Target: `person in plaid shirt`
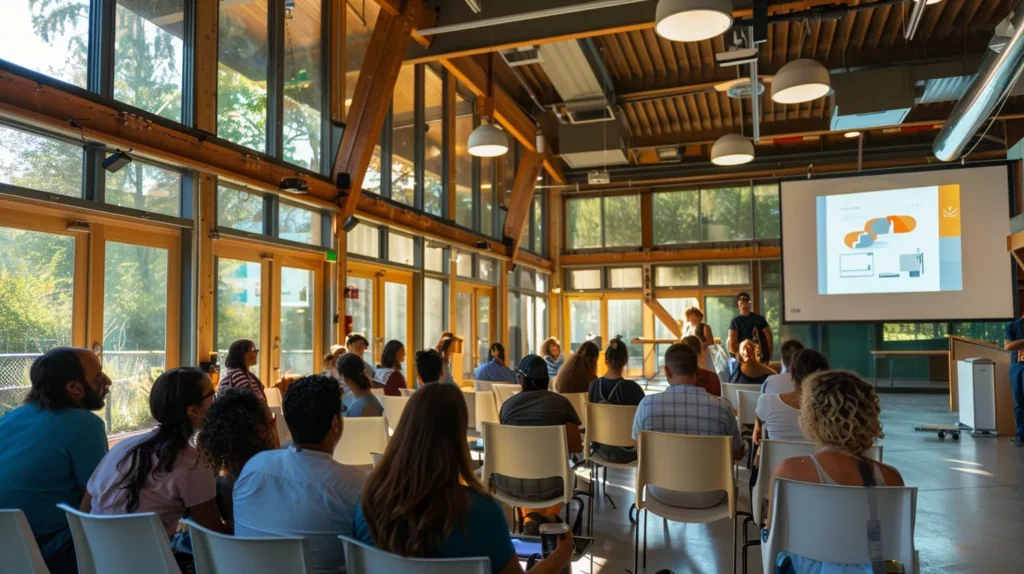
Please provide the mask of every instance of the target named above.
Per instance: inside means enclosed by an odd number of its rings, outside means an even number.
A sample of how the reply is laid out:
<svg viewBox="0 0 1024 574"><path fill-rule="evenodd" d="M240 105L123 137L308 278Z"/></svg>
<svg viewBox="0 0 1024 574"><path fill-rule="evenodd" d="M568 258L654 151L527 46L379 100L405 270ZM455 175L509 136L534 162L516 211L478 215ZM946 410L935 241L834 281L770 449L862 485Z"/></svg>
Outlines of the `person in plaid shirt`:
<svg viewBox="0 0 1024 574"><path fill-rule="evenodd" d="M732 436L733 453L737 461L744 456L745 450L736 418L728 401L724 398L713 396L695 385L698 368L698 355L691 347L683 343L678 343L671 346L665 353L664 368L669 386L663 393L647 395L641 402L635 415L632 436L637 440L641 431L649 431L678 434L708 436ZM686 508L709 508L719 504L727 497L724 491L700 493L684 493L648 486L648 494L664 504Z"/></svg>

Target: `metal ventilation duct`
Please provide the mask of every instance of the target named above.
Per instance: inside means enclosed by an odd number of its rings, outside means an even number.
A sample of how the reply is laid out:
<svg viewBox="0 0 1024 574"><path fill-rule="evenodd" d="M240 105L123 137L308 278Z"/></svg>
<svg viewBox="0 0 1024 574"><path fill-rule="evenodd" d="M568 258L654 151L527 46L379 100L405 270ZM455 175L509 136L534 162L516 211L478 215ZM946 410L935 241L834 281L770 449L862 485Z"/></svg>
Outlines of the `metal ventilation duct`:
<svg viewBox="0 0 1024 574"><path fill-rule="evenodd" d="M1020 0L1008 18L1010 30L1001 25L999 29L1005 31L1006 43L1001 52L989 51L982 65L977 79L954 109L938 136L933 146L934 156L943 161L951 161L959 157L971 138L991 114L1007 92L1018 80L1024 65L1024 0Z"/></svg>
<svg viewBox="0 0 1024 574"><path fill-rule="evenodd" d="M614 92L613 85L605 67L598 48L591 39L561 41L540 46L541 66L564 103L557 106L564 109L571 123L584 123L608 121L614 119Z"/></svg>

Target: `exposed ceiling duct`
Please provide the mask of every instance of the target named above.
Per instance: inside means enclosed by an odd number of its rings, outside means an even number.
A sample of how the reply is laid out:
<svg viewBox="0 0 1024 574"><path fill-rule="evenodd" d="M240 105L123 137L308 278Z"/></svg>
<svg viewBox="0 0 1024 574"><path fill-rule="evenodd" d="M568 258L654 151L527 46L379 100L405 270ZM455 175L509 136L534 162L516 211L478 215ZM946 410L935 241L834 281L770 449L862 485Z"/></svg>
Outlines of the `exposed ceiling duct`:
<svg viewBox="0 0 1024 574"><path fill-rule="evenodd" d="M958 158L974 135L1005 98L1010 89L1019 80L1024 62L1024 0L1020 0L1004 23L997 27L997 38L1006 42L1000 52L989 49L978 75L965 95L961 98L939 134L933 146L934 156L943 161L951 161Z"/></svg>
<svg viewBox="0 0 1024 574"><path fill-rule="evenodd" d="M541 45L540 50L540 64L563 102L557 106L563 111L571 123L584 123L596 121L607 121L615 118L614 107L615 101L614 88L596 43L590 39L570 40Z"/></svg>

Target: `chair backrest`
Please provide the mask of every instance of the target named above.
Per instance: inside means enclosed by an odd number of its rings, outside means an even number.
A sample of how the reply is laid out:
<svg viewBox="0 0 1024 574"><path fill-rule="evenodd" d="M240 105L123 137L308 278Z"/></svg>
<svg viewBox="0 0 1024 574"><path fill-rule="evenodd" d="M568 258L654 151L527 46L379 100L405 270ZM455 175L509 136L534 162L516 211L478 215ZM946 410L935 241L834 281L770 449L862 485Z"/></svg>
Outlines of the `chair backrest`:
<svg viewBox="0 0 1024 574"><path fill-rule="evenodd" d="M378 397L382 397L385 396L385 389L381 388L372 388L371 391L372 394Z"/></svg>
<svg viewBox="0 0 1024 574"><path fill-rule="evenodd" d="M373 466L375 467L379 464L383 457L383 453L373 452L369 454L371 454L372 462Z"/></svg>
<svg viewBox="0 0 1024 574"><path fill-rule="evenodd" d="M481 392L492 391L493 389L492 387L493 383L488 381L474 380L473 383L474 390L477 392Z"/></svg>
<svg viewBox="0 0 1024 574"><path fill-rule="evenodd" d="M569 400L573 406L581 421L584 429L588 428L588 417L587 406L589 402L589 393L566 393L561 395Z"/></svg>
<svg viewBox="0 0 1024 574"><path fill-rule="evenodd" d="M274 387L269 387L264 389L268 407L282 407L283 403L282 394L280 390Z"/></svg>
<svg viewBox="0 0 1024 574"><path fill-rule="evenodd" d="M595 442L608 446L623 447L632 447L636 445L636 441L632 437L632 429L636 411L638 407L634 405L620 405L593 403L587 403L587 429L586 438L587 444L584 450L588 459L590 450L589 444Z"/></svg>
<svg viewBox="0 0 1024 574"><path fill-rule="evenodd" d="M772 524L767 542L767 552L763 553L765 563L772 564L779 552L786 552L822 562L845 564L862 564L870 561L867 525L871 515L867 488L804 483L780 478L775 483L772 498ZM883 560L901 560L907 572L916 572L914 541L917 489L908 487L878 487L870 489L877 500L877 516L881 529Z"/></svg>
<svg viewBox="0 0 1024 574"><path fill-rule="evenodd" d="M571 501L573 475L569 465L569 456L565 426L518 426L504 425L484 422L484 462L482 480L484 485L489 484L491 474L499 474L510 478L531 479L558 477L563 479L564 503Z"/></svg>
<svg viewBox="0 0 1024 574"><path fill-rule="evenodd" d="M282 406L270 406L269 408L275 418L275 426L278 436L279 444L284 445L286 442L291 440L291 434L285 419Z"/></svg>
<svg viewBox="0 0 1024 574"><path fill-rule="evenodd" d="M168 537L161 521L155 513L144 513L107 516L86 514L63 503L58 505L66 514L74 542L78 564L79 574L135 574L140 572L164 574L180 574L180 570L170 550Z"/></svg>
<svg viewBox="0 0 1024 574"><path fill-rule="evenodd" d="M496 411L500 417L501 409L505 401L521 391L521 385L517 384L499 383L491 383L495 398Z"/></svg>
<svg viewBox="0 0 1024 574"><path fill-rule="evenodd" d="M23 511L16 509L2 509L0 513L0 551L5 571L29 574L50 574Z"/></svg>
<svg viewBox="0 0 1024 574"><path fill-rule="evenodd" d="M476 391L473 390L466 387L461 388L463 397L465 401L468 418L468 429L476 429Z"/></svg>
<svg viewBox="0 0 1024 574"><path fill-rule="evenodd" d="M373 463L371 452L382 452L386 449L388 438L388 429L386 417L379 417L346 417L343 422L344 424L342 437L335 450L333 456L337 462L347 465L369 465Z"/></svg>
<svg viewBox="0 0 1024 574"><path fill-rule="evenodd" d="M697 436L645 431L641 431L638 440L638 466L636 476L635 504L640 509L645 507L644 498L646 487L651 486L682 492L698 493L723 490L727 492L730 518L735 515L736 495L731 436Z"/></svg>
<svg viewBox="0 0 1024 574"><path fill-rule="evenodd" d="M760 392L760 385L750 384L744 384L721 382L722 397L728 400L732 406L734 410L739 411L739 405L737 392L741 390L756 391Z"/></svg>
<svg viewBox="0 0 1024 574"><path fill-rule="evenodd" d="M756 408L758 399L761 395L760 389L756 391L750 390L737 390L738 404L738 421L741 426L747 425L754 426L756 417Z"/></svg>
<svg viewBox="0 0 1024 574"><path fill-rule="evenodd" d="M402 397L407 397L405 398L411 397L416 390L417 389L404 388L400 388L399 390L401 398Z"/></svg>
<svg viewBox="0 0 1024 574"><path fill-rule="evenodd" d="M499 423L498 412L495 404L494 391L477 391L475 394L475 427L478 432L483 432L483 423Z"/></svg>
<svg viewBox="0 0 1024 574"><path fill-rule="evenodd" d="M383 399L384 417L386 418L389 431L394 432L400 422L401 416L410 397L398 396L400 397L390 396L385 396Z"/></svg>
<svg viewBox="0 0 1024 574"><path fill-rule="evenodd" d="M202 527L190 519L181 521L189 526L195 558L196 570L199 574L231 574L237 572L244 572L248 574L274 574L280 572L303 574L313 572L308 560L308 545L306 539L301 537L289 538L261 538L239 537L221 534Z"/></svg>
<svg viewBox="0 0 1024 574"><path fill-rule="evenodd" d="M352 574L363 574L385 572L400 572L410 574L491 574L490 562L488 557L470 558L440 559L408 558L389 553L344 536L340 536L345 548L347 573Z"/></svg>

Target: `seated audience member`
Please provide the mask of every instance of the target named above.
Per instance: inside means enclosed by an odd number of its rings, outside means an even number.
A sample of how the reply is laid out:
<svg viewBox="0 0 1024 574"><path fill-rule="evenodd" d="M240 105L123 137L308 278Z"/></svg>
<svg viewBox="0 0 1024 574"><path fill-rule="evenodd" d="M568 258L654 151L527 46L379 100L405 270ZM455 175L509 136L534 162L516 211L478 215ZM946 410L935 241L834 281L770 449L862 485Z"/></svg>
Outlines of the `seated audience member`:
<svg viewBox="0 0 1024 574"><path fill-rule="evenodd" d="M699 366L696 377L696 386L703 389L710 394L714 396L721 396L721 383L717 373ZM690 335L683 338L681 342L694 350L698 355L698 365L705 351L704 347L700 340L695 336Z"/></svg>
<svg viewBox="0 0 1024 574"><path fill-rule="evenodd" d="M244 467L234 486L235 535L250 537L306 537L312 571L318 573L345 572L344 550L339 535L351 536L354 512L367 474L358 468L341 465L332 458L343 433L340 389L334 380L320 376L309 376L293 384L283 402L284 415L295 444L285 449L265 451L255 455Z"/></svg>
<svg viewBox="0 0 1024 574"><path fill-rule="evenodd" d="M541 355L547 363L549 379L555 380L566 359L562 352L561 344L558 339L554 337L550 337L543 342L540 349Z"/></svg>
<svg viewBox="0 0 1024 574"><path fill-rule="evenodd" d="M23 404L0 418L0 434L4 446L0 450L0 508L23 510L49 570L55 574L77 572L76 554L65 513L55 505L64 503L76 508L80 506L90 477L108 450L103 419L90 412L102 409L111 384L110 379L103 373L100 361L92 351L85 349L58 347L35 359L29 371L31 388Z"/></svg>
<svg viewBox="0 0 1024 574"><path fill-rule="evenodd" d="M262 398L265 403L266 397L263 385L257 376L251 372L250 368L259 364L259 350L251 340L241 339L231 343L225 363L226 371L224 375L219 378L218 392L231 388L240 388L249 390Z"/></svg>
<svg viewBox="0 0 1024 574"><path fill-rule="evenodd" d="M768 376L762 386L761 392L767 394L773 393L777 394L793 392L795 388L789 371L794 354L799 350L804 348L804 345L795 339L789 339L783 343L780 349L782 368L782 372Z"/></svg>
<svg viewBox="0 0 1024 574"><path fill-rule="evenodd" d="M206 415L214 401L215 392L211 381L201 369L191 367L166 370L153 384L149 397L150 411L157 424L155 430L119 441L102 460L89 481L81 509L95 515L115 515L154 512L159 516L174 552L191 554L191 541L187 531L178 531L179 520L187 514L200 525L218 532L229 533L221 517L216 501L217 487L215 474L201 462L201 454L193 445L193 438L203 427Z"/></svg>
<svg viewBox="0 0 1024 574"><path fill-rule="evenodd" d="M610 342L605 352L605 360L607 369L605 375L597 379L591 384L589 394L589 402L596 403L622 405L639 405L645 395L643 390L635 381L623 378L623 371L628 363L628 348L619 336ZM595 442L594 447L595 454L610 462L619 463L628 463L636 460L637 455L635 447L618 447L606 446Z"/></svg>
<svg viewBox="0 0 1024 574"><path fill-rule="evenodd" d="M260 452L280 448L274 417L269 408L253 394L239 389L230 389L219 395L208 411L202 432L197 435L196 443L205 463L216 475L217 504L221 517L230 523L233 519L232 495L235 482L248 460Z"/></svg>
<svg viewBox="0 0 1024 574"><path fill-rule="evenodd" d="M756 348L753 342L749 340L744 340L739 347L739 364L730 377L730 382L740 384L751 384L762 385L769 376L775 374L773 370L757 360Z"/></svg>
<svg viewBox="0 0 1024 574"><path fill-rule="evenodd" d="M489 350L490 360L486 363L477 367L474 371L474 379L480 381L511 383L517 382L515 376L505 363L505 350L502 344L496 342L491 345Z"/></svg>
<svg viewBox="0 0 1024 574"><path fill-rule="evenodd" d="M344 417L375 417L383 415L383 408L378 399L372 392L372 381L367 378L362 367L362 359L352 354L347 354L339 358L336 365L336 370L343 378L350 391L353 399L344 412Z"/></svg>
<svg viewBox="0 0 1024 574"><path fill-rule="evenodd" d="M579 346L574 354L569 357L560 371L555 383L555 387L558 393L564 394L589 392L590 385L597 377L597 364L600 351L597 345L591 341L586 341Z"/></svg>
<svg viewBox="0 0 1024 574"><path fill-rule="evenodd" d="M646 396L640 404L635 417L633 427L633 437L638 440L640 431L649 431L688 435L715 436L732 436L733 457L738 460L743 457L745 450L736 418L728 401L724 398L712 396L702 389L695 386L698 360L698 355L689 345L678 343L670 346L665 355L664 368L669 387L663 392ZM664 504L685 508L697 509L714 507L726 499L726 492L683 493L648 486L648 494Z"/></svg>
<svg viewBox="0 0 1024 574"><path fill-rule="evenodd" d="M406 358L406 352L403 344L396 340L390 340L383 348L381 354L381 367L375 370L373 381L378 385L383 387L386 396L401 396L400 389L407 388L407 381L401 370Z"/></svg>
<svg viewBox="0 0 1024 574"><path fill-rule="evenodd" d="M439 352L433 349L427 349L416 352L414 359L417 374L421 387L431 383L441 382L444 378L444 374L446 365Z"/></svg>
<svg viewBox="0 0 1024 574"><path fill-rule="evenodd" d="M364 335L353 333L346 338L346 343L345 347L346 353L354 354L364 361L364 371L368 379L373 380L375 372L371 356L369 360L365 357L365 352L369 346L369 342Z"/></svg>
<svg viewBox="0 0 1024 574"><path fill-rule="evenodd" d="M320 375L331 377L332 375L337 357L332 353L326 353L323 358L323 370Z"/></svg>
<svg viewBox="0 0 1024 574"><path fill-rule="evenodd" d="M583 446L580 431L581 421L570 401L559 394L548 391L549 382L546 363L538 355L528 355L519 364L518 373L523 390L505 401L499 414L499 424L513 426L565 426L569 453L582 453ZM572 484L564 486L561 477L538 479L518 479L494 474L494 486L509 495L520 499L541 501L553 499L563 494L563 488L572 488ZM549 517L557 517L563 505L559 504L545 509L532 509L523 522L526 533L535 532L540 523L547 522Z"/></svg>
<svg viewBox="0 0 1024 574"><path fill-rule="evenodd" d="M381 459L368 478L354 518L354 538L388 552L407 557L442 558L489 557L492 573L511 574L524 572L513 546L505 513L475 476L466 440L468 413L460 390L454 386L428 384L412 396L403 412L403 418L409 422L397 428ZM568 566L572 555L572 532L560 540L554 553L531 569L530 573L553 574Z"/></svg>
<svg viewBox="0 0 1024 574"><path fill-rule="evenodd" d="M804 442L811 440L801 429L799 421L801 409L801 383L816 372L829 370L830 366L826 357L818 351L811 349L798 349L791 358L789 374L795 390L789 392L762 394L758 399L756 409L756 418L753 437L754 444L759 443L762 426L766 427L768 439Z"/></svg>
<svg viewBox="0 0 1024 574"><path fill-rule="evenodd" d="M442 379L437 382L456 384L453 373L451 360L456 348L456 338L454 334L450 332L443 332L435 348L435 349L441 356L445 367Z"/></svg>

